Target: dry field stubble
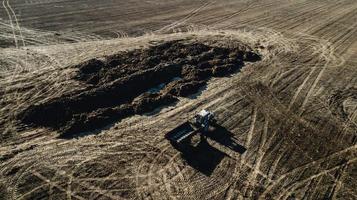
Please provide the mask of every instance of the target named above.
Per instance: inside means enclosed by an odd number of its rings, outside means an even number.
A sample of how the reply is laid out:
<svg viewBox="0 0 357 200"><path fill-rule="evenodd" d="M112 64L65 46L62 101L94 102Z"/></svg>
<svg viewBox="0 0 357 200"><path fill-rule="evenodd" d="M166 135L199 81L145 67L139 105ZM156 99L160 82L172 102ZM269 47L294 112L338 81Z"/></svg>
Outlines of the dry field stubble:
<svg viewBox="0 0 357 200"><path fill-rule="evenodd" d="M173 1L169 3L158 1L148 1L144 3L105 1L98 5L91 1L10 1L4 0L1 15L1 39L0 62L1 105L0 120L1 139L0 154L0 198L13 199L221 199L357 199L356 183L357 77L356 63L357 43L355 39L357 35L357 5L355 1L224 1L220 2L210 1ZM187 97L178 97L176 104L166 106L149 113L132 115L98 130L86 132L77 138L63 139L57 137L62 133L49 127L32 127L22 122L19 115L31 105L40 105L63 96L86 90L88 83L76 79L79 69L74 66L94 58L100 58L136 49L146 49L164 42L182 40L194 43L227 45L237 42L247 46L261 55L262 60L245 64L239 72L222 77L214 77L209 79L205 88L195 95ZM243 154L235 152L215 140L207 139L206 143L200 142L195 152L188 157L173 147L164 137L165 133L184 121L205 107L215 113L219 124L232 133L235 140L247 149ZM110 31L116 31L120 39L110 39ZM49 5L55 8L52 12L39 9ZM141 32L152 32L140 37L127 37L141 34ZM96 28L88 31L89 23L94 24ZM209 173L202 168L210 168ZM31 9L38 11L31 14Z"/></svg>

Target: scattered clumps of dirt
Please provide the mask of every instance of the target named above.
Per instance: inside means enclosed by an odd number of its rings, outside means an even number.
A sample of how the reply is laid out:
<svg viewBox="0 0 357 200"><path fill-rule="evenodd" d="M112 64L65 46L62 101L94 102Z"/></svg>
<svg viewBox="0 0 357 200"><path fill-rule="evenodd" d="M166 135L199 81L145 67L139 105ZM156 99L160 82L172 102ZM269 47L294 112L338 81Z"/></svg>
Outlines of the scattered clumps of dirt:
<svg viewBox="0 0 357 200"><path fill-rule="evenodd" d="M18 116L22 122L29 125L49 127L60 131L62 137L72 137L82 132L94 130L129 116L152 111L162 106L174 103L178 97L185 97L196 93L212 77L222 77L237 71L244 65L244 61L254 62L260 60L260 56L247 46L241 45L234 47L224 47L212 46L197 42L177 41L170 41L145 49L139 49L121 53L100 59L92 59L75 66L79 70L76 79L88 84L87 89L80 92L74 93L50 100L39 105L31 105Z"/></svg>
<svg viewBox="0 0 357 200"><path fill-rule="evenodd" d="M337 90L329 99L330 110L331 110L333 114L345 120L349 118L351 118L357 107L357 88L349 88L342 90Z"/></svg>
<svg viewBox="0 0 357 200"><path fill-rule="evenodd" d="M9 199L8 194L9 194L8 190L8 186L4 183L0 183L0 199L5 199L3 200L8 199Z"/></svg>

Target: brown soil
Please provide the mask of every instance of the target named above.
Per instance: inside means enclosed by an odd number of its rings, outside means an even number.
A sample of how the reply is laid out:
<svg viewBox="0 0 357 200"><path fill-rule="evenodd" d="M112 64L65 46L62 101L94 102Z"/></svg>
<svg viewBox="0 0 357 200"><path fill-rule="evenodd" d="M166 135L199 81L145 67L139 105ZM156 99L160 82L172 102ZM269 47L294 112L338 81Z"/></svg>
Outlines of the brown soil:
<svg viewBox="0 0 357 200"><path fill-rule="evenodd" d="M343 90L338 90L333 94L329 100L329 105L332 112L332 114L336 115L346 120L353 115L353 110L352 112L348 105L350 101L351 102L357 102L357 88L347 88Z"/></svg>
<svg viewBox="0 0 357 200"><path fill-rule="evenodd" d="M218 1L110 0L2 0L0 16L1 46L0 55L0 199L143 199L147 200L176 199L281 199L357 199L357 100L355 96L357 83L357 0L298 0L294 1L222 0ZM108 129L101 129L100 134L68 140L58 138L59 132L50 128L38 128L22 129L16 117L30 105L39 105L70 94L77 94L100 87L74 78L79 68L70 67L94 58L100 58L122 52L178 39L189 39L207 44L240 42L260 51L264 60L244 66L240 73L221 78L211 78L204 90L193 98L182 98L174 105L157 112L129 117L114 124ZM207 143L199 138L182 150L174 148L164 137L166 133L193 116L202 109L208 109L214 113L219 124L231 132L238 143L248 149L242 154L236 153L222 140L223 145L215 138L207 138ZM99 59L105 64L107 59Z"/></svg>

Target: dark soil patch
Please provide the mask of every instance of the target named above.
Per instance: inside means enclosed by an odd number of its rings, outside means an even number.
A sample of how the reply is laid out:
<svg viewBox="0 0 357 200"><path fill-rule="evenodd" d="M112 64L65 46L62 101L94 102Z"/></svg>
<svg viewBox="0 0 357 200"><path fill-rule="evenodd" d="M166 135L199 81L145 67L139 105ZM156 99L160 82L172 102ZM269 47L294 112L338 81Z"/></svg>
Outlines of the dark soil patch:
<svg viewBox="0 0 357 200"><path fill-rule="evenodd" d="M0 200L4 200L9 199L8 194L8 188L4 183L0 183Z"/></svg>
<svg viewBox="0 0 357 200"><path fill-rule="evenodd" d="M76 79L88 83L88 88L83 91L60 97L39 105L32 105L19 115L22 122L29 125L47 127L60 131L62 137L72 137L82 132L94 130L105 126L111 123L135 114L141 114L152 111L161 106L171 104L177 101L177 97L184 97L196 93L212 77L225 76L237 71L244 65L244 61L254 62L260 60L260 56L244 45L226 48L206 45L201 43L188 43L184 41L171 41L145 49L140 49L109 56L102 60L96 59L89 60L76 66L79 70ZM155 92L149 92L151 88L160 86L164 86Z"/></svg>
<svg viewBox="0 0 357 200"><path fill-rule="evenodd" d="M357 102L357 88L351 87L353 88L349 88L342 90L336 90L329 100L328 104L329 102L330 109L334 115L340 117L344 120L348 120L348 118L354 111L354 109L352 110L349 109L347 103L348 105L349 101L354 103Z"/></svg>

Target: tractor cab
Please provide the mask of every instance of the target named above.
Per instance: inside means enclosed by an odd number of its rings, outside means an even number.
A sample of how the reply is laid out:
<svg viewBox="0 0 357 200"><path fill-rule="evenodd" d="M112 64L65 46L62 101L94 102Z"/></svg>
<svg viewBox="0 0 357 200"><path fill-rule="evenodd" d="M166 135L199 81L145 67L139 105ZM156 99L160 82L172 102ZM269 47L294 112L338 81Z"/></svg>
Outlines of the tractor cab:
<svg viewBox="0 0 357 200"><path fill-rule="evenodd" d="M202 110L197 114L196 115L194 119L195 119L195 125L202 129L204 132L208 131L210 124L214 122L214 117L213 113L206 110Z"/></svg>

